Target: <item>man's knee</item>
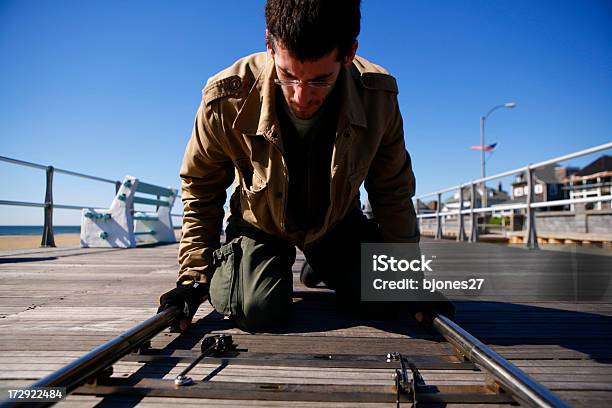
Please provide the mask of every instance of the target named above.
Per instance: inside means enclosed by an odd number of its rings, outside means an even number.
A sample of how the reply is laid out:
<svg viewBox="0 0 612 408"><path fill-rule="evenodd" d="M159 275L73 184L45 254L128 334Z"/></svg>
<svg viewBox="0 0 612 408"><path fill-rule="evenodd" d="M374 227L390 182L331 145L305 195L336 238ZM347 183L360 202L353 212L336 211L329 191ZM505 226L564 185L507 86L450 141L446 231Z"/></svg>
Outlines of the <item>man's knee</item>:
<svg viewBox="0 0 612 408"><path fill-rule="evenodd" d="M286 322L291 311L292 301L291 295L284 290L279 290L248 297L243 300L242 308L242 313L238 315L234 319L239 328L248 331L254 331L276 327Z"/></svg>

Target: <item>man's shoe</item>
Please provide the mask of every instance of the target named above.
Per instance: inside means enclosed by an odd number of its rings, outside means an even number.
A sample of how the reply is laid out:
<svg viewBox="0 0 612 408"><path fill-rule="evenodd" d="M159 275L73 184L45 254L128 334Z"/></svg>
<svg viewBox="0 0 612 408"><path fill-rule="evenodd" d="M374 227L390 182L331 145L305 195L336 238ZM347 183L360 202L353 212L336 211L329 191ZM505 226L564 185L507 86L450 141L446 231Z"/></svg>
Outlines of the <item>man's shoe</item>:
<svg viewBox="0 0 612 408"><path fill-rule="evenodd" d="M302 267L300 274L300 279L301 283L310 288L315 288L323 280L317 276L312 268L309 263L305 261Z"/></svg>

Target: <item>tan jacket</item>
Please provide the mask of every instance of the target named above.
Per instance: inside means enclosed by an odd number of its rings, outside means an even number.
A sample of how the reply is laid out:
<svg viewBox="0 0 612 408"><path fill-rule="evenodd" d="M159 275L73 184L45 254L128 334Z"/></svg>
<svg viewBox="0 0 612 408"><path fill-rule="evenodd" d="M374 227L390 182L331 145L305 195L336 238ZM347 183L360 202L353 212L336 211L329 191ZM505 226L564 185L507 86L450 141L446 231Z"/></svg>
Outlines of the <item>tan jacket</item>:
<svg viewBox="0 0 612 408"><path fill-rule="evenodd" d="M412 200L415 184L410 158L405 148L401 114L398 105L396 80L382 68L357 56L352 65L345 68L339 86L341 105L331 164L330 202L322 227L303 232L288 232L285 225L288 187L287 168L275 112L274 63L265 53L258 53L239 60L231 66L209 79L196 115L193 132L186 149L181 171L184 212L182 235L179 253L180 279L192 277L200 281L209 281L212 272L210 266L213 252L219 245L227 189L237 176L239 187L232 198L232 208L237 208L245 221L268 233L290 241L302 249L321 237L344 217L358 195L360 186L364 181L374 216L380 225L385 242L418 242L419 236Z"/></svg>

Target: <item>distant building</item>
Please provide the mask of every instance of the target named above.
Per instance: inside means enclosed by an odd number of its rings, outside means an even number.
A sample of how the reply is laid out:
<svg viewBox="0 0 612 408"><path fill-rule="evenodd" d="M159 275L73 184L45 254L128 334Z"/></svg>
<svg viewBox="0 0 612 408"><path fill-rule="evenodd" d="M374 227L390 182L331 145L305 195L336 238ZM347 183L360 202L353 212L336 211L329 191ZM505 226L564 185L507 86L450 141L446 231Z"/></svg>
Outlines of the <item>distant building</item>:
<svg viewBox="0 0 612 408"><path fill-rule="evenodd" d="M497 189L488 187L486 188L487 194L487 205L492 206L504 203L508 201L509 197L508 193L503 190L501 182L498 185ZM442 206L442 211L457 211L460 206L460 196L458 190L454 195L445 201ZM467 209L471 208L471 187L467 186L463 188L463 208ZM481 207L483 192L482 186L480 185L476 187L476 199L475 208Z"/></svg>
<svg viewBox="0 0 612 408"><path fill-rule="evenodd" d="M589 164L573 174L566 177L565 182L564 191L569 192L569 198L576 198L599 197L611 194L612 176L612 156L604 155ZM586 204L586 209L595 209L599 210L606 209L612 208L612 201L601 201L599 202ZM571 204L571 210L575 211L575 205Z"/></svg>
<svg viewBox="0 0 612 408"><path fill-rule="evenodd" d="M565 181L569 175L578 171L578 169L573 167L563 167L552 165L540 168L534 170L534 202L541 202L559 200L569 198L567 191L563 188ZM512 198L511 203L526 203L529 190L526 174L521 172L516 178L514 183L512 183ZM545 207L540 210L563 210L565 206L558 206L556 207Z"/></svg>
<svg viewBox="0 0 612 408"><path fill-rule="evenodd" d="M419 214L430 213L435 213L437 208L437 201L432 201L426 202L419 200L417 200L418 205L417 207L417 211Z"/></svg>
<svg viewBox="0 0 612 408"><path fill-rule="evenodd" d="M431 213L436 213L437 201L431 201L427 203L420 200L416 200L417 204L416 210L418 214ZM372 219L373 217L373 213L371 205L368 199L366 198L364 203L361 206L362 211L366 216L367 218Z"/></svg>

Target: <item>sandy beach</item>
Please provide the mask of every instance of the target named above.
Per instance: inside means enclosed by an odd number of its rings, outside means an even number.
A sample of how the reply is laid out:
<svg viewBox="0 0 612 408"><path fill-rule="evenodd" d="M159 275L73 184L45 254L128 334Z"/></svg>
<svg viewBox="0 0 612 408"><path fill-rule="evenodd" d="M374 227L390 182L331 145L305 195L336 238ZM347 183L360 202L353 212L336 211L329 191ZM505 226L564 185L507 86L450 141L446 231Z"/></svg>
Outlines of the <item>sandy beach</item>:
<svg viewBox="0 0 612 408"><path fill-rule="evenodd" d="M8 235L4 236L0 236L0 251L19 249L31 249L40 247L42 237L39 235ZM54 237L56 246L59 247L80 247L80 234L56 234ZM180 239L180 230L175 230L175 235L178 241Z"/></svg>
<svg viewBox="0 0 612 408"><path fill-rule="evenodd" d="M0 236L0 250L23 249L38 248L40 245L42 237L38 235L9 235L5 236ZM54 236L57 247L80 247L80 234L59 234Z"/></svg>

